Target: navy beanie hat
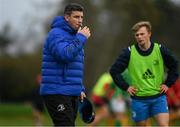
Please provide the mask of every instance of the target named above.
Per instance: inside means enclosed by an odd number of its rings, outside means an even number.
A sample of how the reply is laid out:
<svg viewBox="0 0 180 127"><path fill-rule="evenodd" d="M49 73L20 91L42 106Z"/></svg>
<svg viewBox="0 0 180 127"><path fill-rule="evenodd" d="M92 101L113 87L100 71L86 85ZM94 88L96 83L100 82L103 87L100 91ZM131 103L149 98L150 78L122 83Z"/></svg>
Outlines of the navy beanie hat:
<svg viewBox="0 0 180 127"><path fill-rule="evenodd" d="M83 101L82 103L79 99L78 109L80 114L81 119L86 123L90 123L94 121L95 117L95 112L93 110L93 106L89 100L85 97L83 100Z"/></svg>

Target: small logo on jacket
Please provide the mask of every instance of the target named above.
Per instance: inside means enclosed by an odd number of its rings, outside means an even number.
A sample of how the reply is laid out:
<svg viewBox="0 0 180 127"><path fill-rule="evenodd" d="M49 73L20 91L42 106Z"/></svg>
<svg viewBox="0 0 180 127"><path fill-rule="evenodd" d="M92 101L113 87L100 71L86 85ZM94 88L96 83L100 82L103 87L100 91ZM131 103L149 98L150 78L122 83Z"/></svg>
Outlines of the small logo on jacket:
<svg viewBox="0 0 180 127"><path fill-rule="evenodd" d="M155 77L151 71L149 70L151 69L147 69L144 73L142 77L144 79L151 79L155 78Z"/></svg>
<svg viewBox="0 0 180 127"><path fill-rule="evenodd" d="M153 65L159 65L159 60L154 60L153 63Z"/></svg>
<svg viewBox="0 0 180 127"><path fill-rule="evenodd" d="M63 111L65 110L65 106L63 104L59 104L57 107L57 110L58 112Z"/></svg>

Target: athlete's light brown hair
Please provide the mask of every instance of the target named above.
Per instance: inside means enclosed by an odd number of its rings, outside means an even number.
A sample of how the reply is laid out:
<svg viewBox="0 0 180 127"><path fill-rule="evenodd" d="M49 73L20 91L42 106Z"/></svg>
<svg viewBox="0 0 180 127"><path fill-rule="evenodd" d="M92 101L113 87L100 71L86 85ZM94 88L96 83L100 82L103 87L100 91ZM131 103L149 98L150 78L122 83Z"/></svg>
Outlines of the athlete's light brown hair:
<svg viewBox="0 0 180 127"><path fill-rule="evenodd" d="M146 27L148 32L151 32L151 25L149 21L141 21L137 23L132 27L132 30L135 34L140 28L145 26Z"/></svg>

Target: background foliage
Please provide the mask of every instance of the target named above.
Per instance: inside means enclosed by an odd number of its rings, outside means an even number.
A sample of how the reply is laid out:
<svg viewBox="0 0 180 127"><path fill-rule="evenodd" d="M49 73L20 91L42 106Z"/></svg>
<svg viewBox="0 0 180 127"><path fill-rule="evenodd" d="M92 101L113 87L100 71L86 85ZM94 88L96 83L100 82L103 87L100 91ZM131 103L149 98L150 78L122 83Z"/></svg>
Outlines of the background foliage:
<svg viewBox="0 0 180 127"><path fill-rule="evenodd" d="M176 5L169 0L138 0L134 1L130 0L80 0L65 0L59 4L59 10L55 14L50 17L44 25L46 32L46 34L49 29L50 23L54 16L63 14L63 10L65 5L70 2L77 2L83 5L85 9L85 18L84 24L90 27L92 35L88 41L85 47L85 72L84 83L89 94L98 77L104 72L108 70L118 56L122 49L128 46L134 42L133 37L131 30L132 25L139 21L143 20L147 20L151 22L153 27L152 41L156 41L163 44L172 50L176 56L179 61L180 57L180 47L178 43L180 39L179 32L180 34L180 6ZM37 47L32 54L24 54L23 52L16 55L7 54L7 47L13 44L16 39L15 33L13 37L9 31L12 29L6 26L0 34L0 99L2 102L13 101L22 101L27 99L29 93L33 87L36 81L36 76L40 72L42 52L42 45L37 45ZM33 36L28 37L33 39Z"/></svg>

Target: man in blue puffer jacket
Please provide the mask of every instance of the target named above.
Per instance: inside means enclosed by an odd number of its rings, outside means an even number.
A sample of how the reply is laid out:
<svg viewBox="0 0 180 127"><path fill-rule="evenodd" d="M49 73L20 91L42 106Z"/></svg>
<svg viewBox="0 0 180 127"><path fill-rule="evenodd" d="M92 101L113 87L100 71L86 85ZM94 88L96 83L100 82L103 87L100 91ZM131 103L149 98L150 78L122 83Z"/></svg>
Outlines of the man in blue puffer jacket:
<svg viewBox="0 0 180 127"><path fill-rule="evenodd" d="M72 3L66 6L64 10L64 16L59 16L55 17L52 23L51 28L46 38L43 50L42 71L42 81L40 91L40 93L43 97L45 104L55 126L75 126L75 121L77 113L78 105L78 95L82 101L84 97L86 97L85 93L85 89L83 83L84 58L84 46L87 40L90 36L90 29L86 26L81 28L83 20L83 8L80 4Z"/></svg>

